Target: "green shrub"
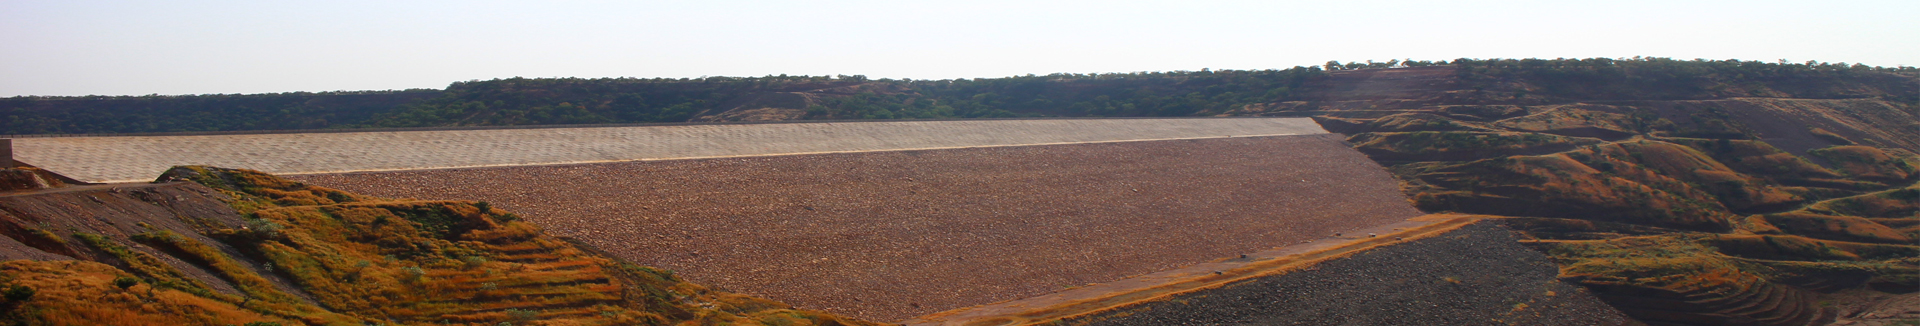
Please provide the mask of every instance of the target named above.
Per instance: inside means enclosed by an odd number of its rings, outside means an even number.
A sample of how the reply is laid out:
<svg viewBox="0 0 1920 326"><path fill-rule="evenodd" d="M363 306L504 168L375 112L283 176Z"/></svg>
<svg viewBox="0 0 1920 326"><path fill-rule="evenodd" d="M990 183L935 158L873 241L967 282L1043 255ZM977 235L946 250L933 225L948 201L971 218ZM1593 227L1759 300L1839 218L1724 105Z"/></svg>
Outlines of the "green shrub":
<svg viewBox="0 0 1920 326"><path fill-rule="evenodd" d="M30 287L22 285L16 285L12 286L8 286L2 295L0 294L2 296L10 302L21 302L29 300L36 294L36 290Z"/></svg>
<svg viewBox="0 0 1920 326"><path fill-rule="evenodd" d="M139 284L140 280L136 278L128 277L120 277L113 280L112 283L115 287L122 289L123 291L128 289L131 287Z"/></svg>

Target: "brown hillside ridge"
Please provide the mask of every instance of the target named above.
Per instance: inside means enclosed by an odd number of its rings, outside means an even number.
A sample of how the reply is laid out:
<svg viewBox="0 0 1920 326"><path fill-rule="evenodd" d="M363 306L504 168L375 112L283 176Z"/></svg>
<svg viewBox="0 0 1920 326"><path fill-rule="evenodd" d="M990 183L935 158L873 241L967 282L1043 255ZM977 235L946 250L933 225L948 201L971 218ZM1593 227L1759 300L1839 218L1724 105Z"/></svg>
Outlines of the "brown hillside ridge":
<svg viewBox="0 0 1920 326"><path fill-rule="evenodd" d="M1782 91L1754 90L1743 94L1772 94L1779 97L1744 96L1737 85L1708 99L1689 98L1669 101L1550 97L1527 92L1539 88L1525 81L1485 82L1462 80L1462 73L1454 65L1410 68L1336 71L1325 79L1310 84L1301 100L1251 104L1217 114L1221 116L1316 116L1330 131L1349 134L1398 130L1352 129L1346 125L1389 124L1390 116L1414 114L1447 118L1430 123L1466 125L1467 129L1428 129L1424 130L1464 130L1490 126L1491 131L1528 131L1565 136L1615 139L1641 133L1668 136L1760 140L1799 156L1809 150L1834 145L1862 145L1920 151L1920 113L1913 104L1884 99L1882 89L1862 86L1837 91L1845 98L1788 98ZM1911 84L1912 76L1897 76ZM1911 92L1891 88L1888 92Z"/></svg>
<svg viewBox="0 0 1920 326"><path fill-rule="evenodd" d="M1676 100L1545 97L1526 79L1493 83L1463 82L1464 75L1409 70L1401 73L1333 73L1347 85L1381 84L1422 85L1418 91L1247 106L1228 115L1311 115L1328 130L1347 134L1357 150L1388 167L1423 211L1506 215L1500 223L1520 231L1521 242L1544 253L1561 267L1560 278L1581 284L1631 317L1655 325L1822 325L1837 320L1878 323L1920 322L1920 316L1890 315L1876 307L1900 304L1920 287L1920 216L1916 209L1920 142L1920 114L1915 105L1880 92L1912 92L1898 89L1777 83L1770 87L1834 88L1829 98L1792 98L1765 85L1734 85Z"/></svg>
<svg viewBox="0 0 1920 326"><path fill-rule="evenodd" d="M1332 135L1305 135L708 159L559 166L436 170L296 176L305 182L383 196L425 198L476 198L520 212L556 233L579 239L637 263L671 269L690 279L805 307L877 320L901 320L933 312L1026 297L1183 266L1322 237L1326 234L1401 221L1419 215L1402 197L1387 174Z"/></svg>
<svg viewBox="0 0 1920 326"><path fill-rule="evenodd" d="M0 262L0 320L21 321L31 325L221 325L257 321L291 325L389 324L394 325L663 325L678 324L865 325L869 323L822 313L791 309L780 303L710 289L681 281L671 272L626 263L568 241L543 234L539 228L481 202L389 200L310 186L253 171L180 166L155 183L91 185L0 194Z"/></svg>

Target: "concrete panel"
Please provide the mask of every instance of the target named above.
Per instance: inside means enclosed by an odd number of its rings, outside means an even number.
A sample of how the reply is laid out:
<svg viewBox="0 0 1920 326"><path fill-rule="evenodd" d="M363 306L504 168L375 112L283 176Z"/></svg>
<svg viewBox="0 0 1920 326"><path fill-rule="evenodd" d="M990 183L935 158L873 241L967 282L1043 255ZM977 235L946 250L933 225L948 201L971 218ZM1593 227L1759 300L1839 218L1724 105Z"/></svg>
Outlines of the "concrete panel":
<svg viewBox="0 0 1920 326"><path fill-rule="evenodd" d="M1327 133L1307 118L1181 118L1173 119L1059 119L797 123L562 128L216 135L22 138L15 141L17 160L88 182L125 182L149 180L175 165L205 165L251 169L278 174L296 174L631 161L647 160L1005 146L1247 136L1316 134Z"/></svg>

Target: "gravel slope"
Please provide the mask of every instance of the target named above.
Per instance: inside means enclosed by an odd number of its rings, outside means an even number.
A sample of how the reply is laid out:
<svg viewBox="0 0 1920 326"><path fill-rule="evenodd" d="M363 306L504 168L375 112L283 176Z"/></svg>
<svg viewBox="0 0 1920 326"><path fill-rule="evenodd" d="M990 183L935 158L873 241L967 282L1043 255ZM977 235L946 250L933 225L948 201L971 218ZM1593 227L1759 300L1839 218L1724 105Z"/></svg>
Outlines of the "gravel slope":
<svg viewBox="0 0 1920 326"><path fill-rule="evenodd" d="M1349 147L1338 135L1259 137L683 160L560 166L467 169L296 176L311 183L375 196L481 200L521 214L559 235L575 237L635 263L670 269L695 282L870 320L893 321L945 310L1043 294L1069 287L1109 281L1319 238L1338 231L1397 222L1418 215L1383 169Z"/></svg>
<svg viewBox="0 0 1920 326"><path fill-rule="evenodd" d="M1161 301L1142 304L1097 316L1066 321L1068 325L1545 325L1613 325L1636 323L1578 287L1556 280L1557 269L1544 255L1521 246L1507 230L1489 222L1482 222L1439 236L1364 252L1344 259L1325 262L1309 270L1243 282Z"/></svg>

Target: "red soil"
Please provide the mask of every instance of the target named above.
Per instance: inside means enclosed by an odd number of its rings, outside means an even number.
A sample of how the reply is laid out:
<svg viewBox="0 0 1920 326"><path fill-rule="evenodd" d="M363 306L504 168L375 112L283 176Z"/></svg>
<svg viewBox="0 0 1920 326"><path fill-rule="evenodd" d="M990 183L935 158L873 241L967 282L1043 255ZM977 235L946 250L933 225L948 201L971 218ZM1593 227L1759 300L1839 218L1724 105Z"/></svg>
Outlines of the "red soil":
<svg viewBox="0 0 1920 326"><path fill-rule="evenodd" d="M484 200L520 213L558 235L575 237L635 263L673 269L692 281L816 309L873 320L897 320L950 309L1038 295L1069 287L1120 279L1323 237L1335 232L1402 221L1420 215L1400 193L1394 178L1334 135L1291 136L882 152L545 166L435 170L292 176L296 180L373 196Z"/></svg>

